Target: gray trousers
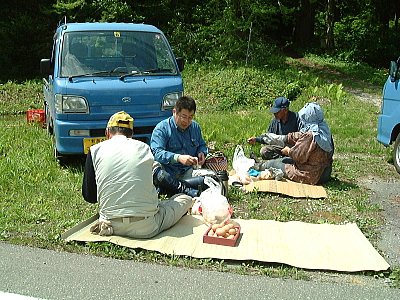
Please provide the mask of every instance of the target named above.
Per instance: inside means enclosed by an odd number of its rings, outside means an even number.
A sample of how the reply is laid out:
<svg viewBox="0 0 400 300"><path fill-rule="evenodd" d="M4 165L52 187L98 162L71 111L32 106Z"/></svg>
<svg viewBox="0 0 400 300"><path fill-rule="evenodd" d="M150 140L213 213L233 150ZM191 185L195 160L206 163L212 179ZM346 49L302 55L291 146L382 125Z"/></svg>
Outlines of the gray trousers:
<svg viewBox="0 0 400 300"><path fill-rule="evenodd" d="M286 173L285 166L287 164L295 164L294 160L289 157L283 157L275 159L260 161L253 166L254 169L258 171L262 171L266 170L270 168L280 169L284 173L284 177L286 177Z"/></svg>
<svg viewBox="0 0 400 300"><path fill-rule="evenodd" d="M263 146L260 150L260 154L263 160L269 160L279 158L284 156L281 151L284 147L276 145L265 145L267 146Z"/></svg>
<svg viewBox="0 0 400 300"><path fill-rule="evenodd" d="M110 220L114 231L114 235L125 236L135 238L150 238L171 227L177 223L188 211L192 204L192 197L184 194L177 194L167 200L159 202L159 211L153 216L145 218L145 219L133 222L129 222L128 218L123 218L123 221L116 221Z"/></svg>
<svg viewBox="0 0 400 300"><path fill-rule="evenodd" d="M253 166L254 169L258 171L263 171L270 168L280 169L284 173L284 177L287 178L285 167L286 164L294 164L295 162L294 160L289 157L281 157L283 158L279 158L270 160L261 161L257 163ZM332 167L327 167L324 171L319 180L317 184L321 184L326 182L329 181L332 171Z"/></svg>

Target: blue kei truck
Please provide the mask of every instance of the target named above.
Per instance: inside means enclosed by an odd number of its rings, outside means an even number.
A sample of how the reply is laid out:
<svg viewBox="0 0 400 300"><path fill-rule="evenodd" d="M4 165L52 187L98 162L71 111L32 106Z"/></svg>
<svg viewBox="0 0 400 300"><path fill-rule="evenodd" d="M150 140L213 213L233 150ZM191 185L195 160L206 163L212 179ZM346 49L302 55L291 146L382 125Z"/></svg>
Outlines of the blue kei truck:
<svg viewBox="0 0 400 300"><path fill-rule="evenodd" d="M381 109L381 113L378 118L378 131L377 140L387 147L394 142L393 159L395 168L399 174L400 172L400 79L400 57L397 61L393 61L390 63L389 76L383 88L383 100Z"/></svg>
<svg viewBox="0 0 400 300"><path fill-rule="evenodd" d="M66 23L58 26L53 38L53 45L50 59L42 59L40 63L41 72L44 76L44 105L47 129L54 138L55 156L59 158L88 153L90 146L99 142L105 140L105 129L110 116L119 111L125 111L134 118L134 138L149 144L152 131L158 122L170 116L176 102L183 95L184 89L180 72L185 68L183 58L176 58L164 34L154 26L143 24L121 23Z"/></svg>

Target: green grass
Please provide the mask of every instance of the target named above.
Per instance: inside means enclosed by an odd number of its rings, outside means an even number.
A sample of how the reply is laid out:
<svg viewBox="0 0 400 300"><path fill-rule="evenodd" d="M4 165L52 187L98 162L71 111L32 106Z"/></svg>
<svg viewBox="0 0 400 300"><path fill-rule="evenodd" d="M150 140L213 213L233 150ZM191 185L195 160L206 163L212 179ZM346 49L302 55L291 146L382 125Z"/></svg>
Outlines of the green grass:
<svg viewBox="0 0 400 300"><path fill-rule="evenodd" d="M298 199L267 193L254 193L244 194L236 188L230 188L229 200L233 208L235 218L275 220L285 222L293 220L314 223L345 224L355 222L374 245L379 237L377 231L383 222L378 205L370 205L368 191L358 184L360 179L371 176L386 178L399 177L390 161L393 149L384 147L375 141L378 109L370 104L361 102L345 92L341 85L331 84L314 74L301 71L292 66L284 65L279 61L268 65L278 67L261 69L247 68L217 68L209 66L188 65L184 73L186 93L198 100L198 109L195 118L201 124L205 140L213 143L215 150L224 151L231 163L236 145L242 144L247 155L251 149L258 153L260 145L249 146L245 141L248 137L257 136L266 131L272 116L267 109L275 97L282 95L292 95L292 110L299 110L312 97L321 103L335 140L334 173L331 181L325 185L329 198L320 200ZM3 115L0 119L3 135L0 143L0 240L25 245L139 261L154 262L178 266L250 274L306 279L308 275L302 270L286 266L253 262L244 262L240 265L215 259L198 259L163 255L156 252L126 248L107 243L91 243L65 242L59 237L63 232L96 213L96 206L85 202L81 195L81 182L83 175L83 156L68 166L61 166L53 157L52 140L45 130L35 124L27 125L23 112L35 108L42 108L41 84L37 82L28 82L21 85L9 83L0 86L0 111Z"/></svg>
<svg viewBox="0 0 400 300"><path fill-rule="evenodd" d="M341 61L333 57L329 56L319 56L311 54L306 54L305 57L309 60L318 64L325 66L341 73L349 77L377 86L382 86L386 80L388 75L388 71L383 69L376 69L371 67L364 63L360 62L349 62ZM387 65L389 68L389 61Z"/></svg>
<svg viewBox="0 0 400 300"><path fill-rule="evenodd" d="M0 161L0 195L1 199L0 224L2 238L11 242L36 245L43 247L53 247L55 241L59 239L60 233L81 221L83 216L87 217L94 213L94 208L87 205L83 205L80 190L83 169L82 165L62 169L53 156L52 142L45 130L35 124L27 125L24 116L6 117L0 121L4 133L0 143L1 156Z"/></svg>

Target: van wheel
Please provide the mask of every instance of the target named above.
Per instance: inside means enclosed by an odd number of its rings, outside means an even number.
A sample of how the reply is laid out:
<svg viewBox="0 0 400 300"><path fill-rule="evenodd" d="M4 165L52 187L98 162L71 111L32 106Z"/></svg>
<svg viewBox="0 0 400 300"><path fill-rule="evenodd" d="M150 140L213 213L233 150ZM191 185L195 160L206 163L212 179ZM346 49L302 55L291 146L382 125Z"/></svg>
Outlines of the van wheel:
<svg viewBox="0 0 400 300"><path fill-rule="evenodd" d="M55 142L53 141L54 154L54 158L59 161L62 160L62 156L63 157L59 152L56 147ZM54 136L53 139L54 140Z"/></svg>
<svg viewBox="0 0 400 300"><path fill-rule="evenodd" d="M55 141L55 137L53 134L52 139L53 141L54 157L59 163L61 165L65 165L68 161L68 156L66 156L60 153L57 149Z"/></svg>
<svg viewBox="0 0 400 300"><path fill-rule="evenodd" d="M394 150L393 155L394 165L396 169L397 172L400 173L400 133L399 133L396 139L394 146Z"/></svg>
<svg viewBox="0 0 400 300"><path fill-rule="evenodd" d="M57 149L54 146L54 154L55 158L61 166L63 166L68 165L70 161L69 158L71 156L67 155L64 155L59 153Z"/></svg>

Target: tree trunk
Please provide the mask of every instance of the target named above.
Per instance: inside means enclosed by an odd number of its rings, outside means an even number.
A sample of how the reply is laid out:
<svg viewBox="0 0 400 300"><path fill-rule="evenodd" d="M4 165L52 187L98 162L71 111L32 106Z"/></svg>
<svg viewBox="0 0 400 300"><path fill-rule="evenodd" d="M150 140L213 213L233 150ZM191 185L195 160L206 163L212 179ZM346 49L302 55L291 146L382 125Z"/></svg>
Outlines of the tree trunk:
<svg viewBox="0 0 400 300"><path fill-rule="evenodd" d="M335 47L334 40L334 13L335 5L334 0L327 0L327 8L326 21L327 25L326 38L326 49L329 53L333 51Z"/></svg>
<svg viewBox="0 0 400 300"><path fill-rule="evenodd" d="M400 11L400 2L397 0L395 0L394 3L394 11L395 15L394 20L394 26L397 27L399 23Z"/></svg>
<svg viewBox="0 0 400 300"><path fill-rule="evenodd" d="M315 9L315 4L310 2L310 0L301 0L300 3L301 8L297 15L296 19L296 23L293 32L293 42L301 47L309 46L313 40L314 34Z"/></svg>

